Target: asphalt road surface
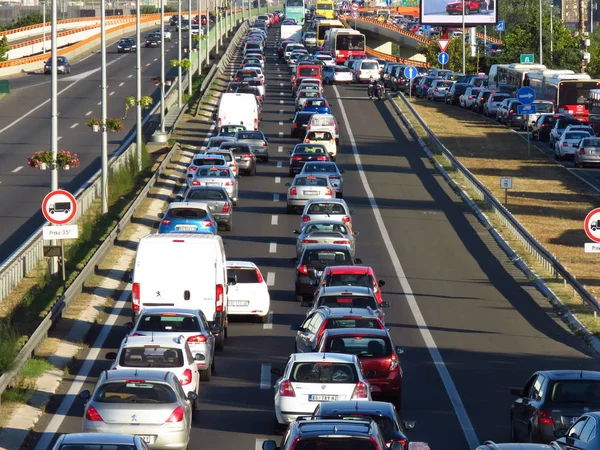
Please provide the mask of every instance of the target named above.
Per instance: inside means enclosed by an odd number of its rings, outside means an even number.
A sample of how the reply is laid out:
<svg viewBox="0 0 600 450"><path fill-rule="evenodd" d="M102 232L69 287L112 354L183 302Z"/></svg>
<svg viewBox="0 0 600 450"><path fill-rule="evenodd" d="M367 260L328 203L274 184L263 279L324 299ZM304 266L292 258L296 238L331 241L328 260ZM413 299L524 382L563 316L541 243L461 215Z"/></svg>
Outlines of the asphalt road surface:
<svg viewBox="0 0 600 450"><path fill-rule="evenodd" d="M432 449L463 450L487 439L505 443L509 437L510 388L522 387L534 370L578 368L599 369L579 340L554 319L551 308L508 261L484 229L431 166L421 150L391 114L383 101L368 101L365 86L351 85L324 89L341 127L338 164L345 172L345 199L355 211L353 226L359 233L356 255L374 268L378 278L386 280L383 295L392 305L385 313L395 343L406 350L401 362L404 370L403 418L418 421L410 440L428 442ZM301 322L306 312L295 300L293 285L294 229L298 228L299 216L285 214L285 201L288 155L296 141L287 137L293 109L286 66L276 60L269 46L267 68L267 92L261 128L270 138L271 162L259 165L257 177L243 177L240 182L240 202L235 211L235 231L222 233L229 259L253 260L272 282L272 325L232 320L225 350L217 355L216 373L211 382L201 385L201 411L192 431L191 449L259 449L263 440L274 436L273 389L274 377L264 376L270 367L283 367L294 346L290 325ZM46 430L50 422L61 433L80 431L84 404L75 397L73 405L56 415L56 410L47 411L36 427L38 437L51 438L54 430ZM99 354L116 349L126 332L121 325L130 318L128 295L123 295L115 325L110 328ZM108 361L96 360L82 389L92 389L100 371L109 367ZM60 389L61 399L73 400L80 388L67 381ZM92 347L81 359L92 357L100 349Z"/></svg>

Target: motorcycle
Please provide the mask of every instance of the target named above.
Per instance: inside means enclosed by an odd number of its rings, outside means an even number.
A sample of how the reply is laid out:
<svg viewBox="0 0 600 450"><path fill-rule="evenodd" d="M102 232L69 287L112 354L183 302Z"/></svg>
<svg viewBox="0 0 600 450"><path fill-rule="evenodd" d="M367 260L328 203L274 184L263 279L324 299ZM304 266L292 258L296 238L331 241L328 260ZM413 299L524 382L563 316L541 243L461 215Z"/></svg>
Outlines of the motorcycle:
<svg viewBox="0 0 600 450"><path fill-rule="evenodd" d="M383 82L379 81L375 86L375 96L376 94L378 100L382 100L385 95L385 88Z"/></svg>

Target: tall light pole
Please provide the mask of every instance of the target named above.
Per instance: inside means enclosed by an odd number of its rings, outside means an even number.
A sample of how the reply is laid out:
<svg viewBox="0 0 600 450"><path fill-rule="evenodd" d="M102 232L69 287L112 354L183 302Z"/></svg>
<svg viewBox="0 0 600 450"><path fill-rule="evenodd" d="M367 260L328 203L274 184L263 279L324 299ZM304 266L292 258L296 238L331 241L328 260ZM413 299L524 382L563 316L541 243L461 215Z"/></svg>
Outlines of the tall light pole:
<svg viewBox="0 0 600 450"><path fill-rule="evenodd" d="M215 53L217 54L219 53L220 33L220 23L221 25L220 17L218 9L218 1L220 0L215 0L214 3L215 25Z"/></svg>
<svg viewBox="0 0 600 450"><path fill-rule="evenodd" d="M190 23L190 28L188 32L188 57L191 64L192 60L192 26L191 28L192 22L192 0L188 0L189 19ZM192 79L193 69L191 65L188 71L188 93L191 98L192 92ZM198 27L198 34L200 29L200 15L198 18L199 22Z"/></svg>
<svg viewBox="0 0 600 450"><path fill-rule="evenodd" d="M160 132L163 137L166 133L165 128L165 59L164 36L164 2L167 0L161 0L161 53L160 90L161 99L160 108Z"/></svg>
<svg viewBox="0 0 600 450"><path fill-rule="evenodd" d="M107 113L107 78L106 55L106 2L103 0L101 2L101 87L101 118L102 122L101 133L101 208L102 215L108 213L108 152L107 148L108 144L108 131L106 127Z"/></svg>
<svg viewBox="0 0 600 450"><path fill-rule="evenodd" d="M462 73L466 75L466 42L465 15L465 0L462 0Z"/></svg>
<svg viewBox="0 0 600 450"><path fill-rule="evenodd" d="M141 103L142 91L141 87L142 79L141 45L141 29L140 6L140 1L137 0L136 5L136 101L136 155L138 170L142 171L142 154L143 146L142 123L142 108Z"/></svg>
<svg viewBox="0 0 600 450"><path fill-rule="evenodd" d="M182 70L181 66L182 56L182 28L183 24L182 11L182 0L178 0L178 16L179 14L178 23L178 63L179 61L178 68L178 108L182 109Z"/></svg>
<svg viewBox="0 0 600 450"><path fill-rule="evenodd" d="M543 64L543 45L542 40L543 40L542 19L542 0L539 0L539 56L540 64Z"/></svg>
<svg viewBox="0 0 600 450"><path fill-rule="evenodd" d="M46 52L46 0L39 0L39 2L42 6L43 31L43 38L42 36L43 41L42 52L44 55Z"/></svg>
<svg viewBox="0 0 600 450"><path fill-rule="evenodd" d="M198 57L198 76L200 76L202 71L202 66L201 62L202 58L202 48L201 43L202 41L203 29L201 21L202 21L201 6L202 3L201 0L197 0L197 7L199 19L199 23L198 46L198 51L197 49Z"/></svg>
<svg viewBox="0 0 600 450"><path fill-rule="evenodd" d="M553 13L554 5L550 4L550 50L550 54L551 62L553 59Z"/></svg>
<svg viewBox="0 0 600 450"><path fill-rule="evenodd" d="M57 5L58 0L52 0L51 5L51 96L51 152L53 162L56 161L58 150L58 97L57 88L58 84L57 61ZM50 166L51 182L50 190L54 191L58 189L58 169L54 163ZM50 258L49 263L49 270L50 274L55 274L58 270L57 258ZM56 245L56 240L52 240L50 245Z"/></svg>
<svg viewBox="0 0 600 450"><path fill-rule="evenodd" d="M209 0L206 0L206 15L207 19L206 30L206 60L205 62L208 67L210 60L209 48L210 50L210 13ZM213 1L215 0L210 0Z"/></svg>

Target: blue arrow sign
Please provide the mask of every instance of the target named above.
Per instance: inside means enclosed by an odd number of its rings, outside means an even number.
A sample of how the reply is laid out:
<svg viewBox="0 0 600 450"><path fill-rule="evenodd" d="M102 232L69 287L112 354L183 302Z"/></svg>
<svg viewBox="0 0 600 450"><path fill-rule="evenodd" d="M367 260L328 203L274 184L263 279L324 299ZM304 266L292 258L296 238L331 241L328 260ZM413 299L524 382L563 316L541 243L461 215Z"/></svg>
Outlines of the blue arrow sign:
<svg viewBox="0 0 600 450"><path fill-rule="evenodd" d="M449 56L448 53L444 52L440 52L438 55L438 62L443 65L447 64L449 60Z"/></svg>
<svg viewBox="0 0 600 450"><path fill-rule="evenodd" d="M388 6L392 5L393 1L394 0L386 0L386 2L385 2L387 6Z"/></svg>
<svg viewBox="0 0 600 450"><path fill-rule="evenodd" d="M535 99L535 93L533 89L529 87L523 87L518 90L517 94L517 98L521 103L525 105L529 105L532 104Z"/></svg>
<svg viewBox="0 0 600 450"><path fill-rule="evenodd" d="M519 115L526 115L535 114L537 113L536 106L536 105L531 104L533 105L521 105L517 107L517 111Z"/></svg>
<svg viewBox="0 0 600 450"><path fill-rule="evenodd" d="M497 32L498 31L501 32L501 31L505 31L505 21L502 20L498 22L495 28Z"/></svg>
<svg viewBox="0 0 600 450"><path fill-rule="evenodd" d="M416 77L418 72L417 73L417 69L413 66L406 66L404 70L404 76L409 79L412 79Z"/></svg>
<svg viewBox="0 0 600 450"><path fill-rule="evenodd" d="M349 7L349 2L346 0L344 0L342 3L342 9L349 9L350 5Z"/></svg>

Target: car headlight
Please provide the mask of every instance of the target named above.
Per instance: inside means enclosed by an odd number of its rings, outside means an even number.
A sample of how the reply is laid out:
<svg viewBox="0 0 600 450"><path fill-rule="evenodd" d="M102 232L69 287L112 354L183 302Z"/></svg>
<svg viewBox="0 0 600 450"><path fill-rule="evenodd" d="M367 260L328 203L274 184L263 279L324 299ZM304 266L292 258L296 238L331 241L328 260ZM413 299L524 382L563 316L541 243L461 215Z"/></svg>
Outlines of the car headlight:
<svg viewBox="0 0 600 450"><path fill-rule="evenodd" d="M118 49L122 49L123 47L119 45L118 46L117 45Z"/></svg>

